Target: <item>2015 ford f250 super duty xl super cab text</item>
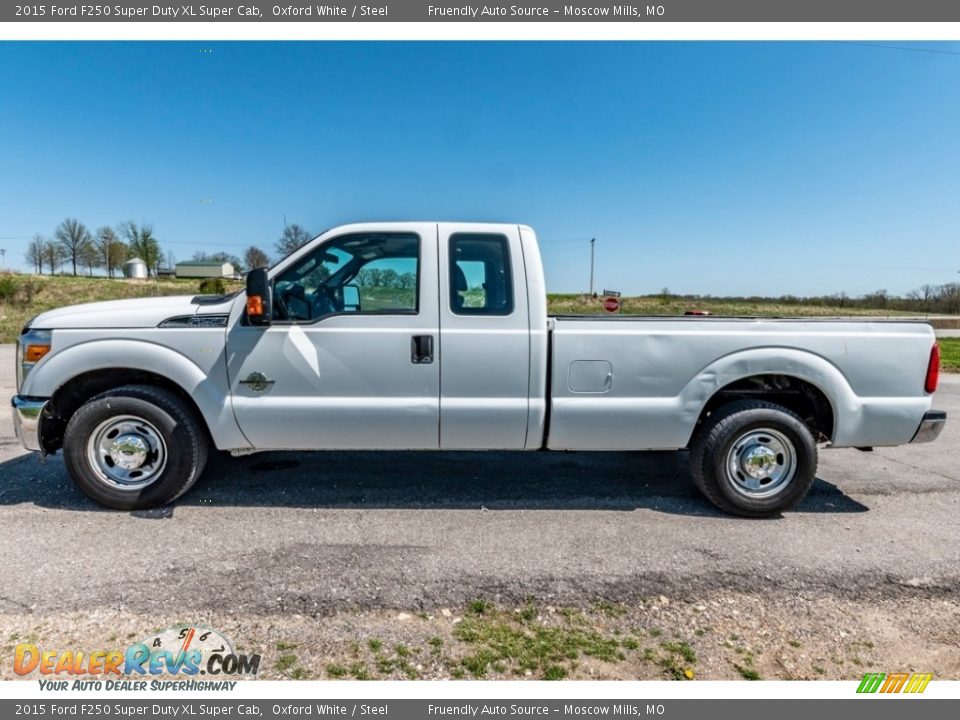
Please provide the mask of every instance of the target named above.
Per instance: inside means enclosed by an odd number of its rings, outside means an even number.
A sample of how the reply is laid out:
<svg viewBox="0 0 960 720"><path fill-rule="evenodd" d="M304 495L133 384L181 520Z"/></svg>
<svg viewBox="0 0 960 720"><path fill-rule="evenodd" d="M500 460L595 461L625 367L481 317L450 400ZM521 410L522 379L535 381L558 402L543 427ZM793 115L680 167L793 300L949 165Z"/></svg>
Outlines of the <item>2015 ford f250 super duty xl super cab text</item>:
<svg viewBox="0 0 960 720"><path fill-rule="evenodd" d="M464 450L689 450L692 479L707 498L723 510L747 516L767 516L790 507L805 495L815 478L819 444L864 448L934 440L945 422L945 413L930 410L940 362L932 328L925 322L689 317L548 317L543 272L535 233L526 226L496 224L378 223L344 226L324 233L270 269L249 272L246 291L224 297L164 297L80 305L42 313L24 328L18 342L18 393L13 402L17 433L26 448L50 454L62 448L69 473L85 494L118 510L144 508L173 501L199 478L211 448L238 454L267 450L371 449Z"/></svg>

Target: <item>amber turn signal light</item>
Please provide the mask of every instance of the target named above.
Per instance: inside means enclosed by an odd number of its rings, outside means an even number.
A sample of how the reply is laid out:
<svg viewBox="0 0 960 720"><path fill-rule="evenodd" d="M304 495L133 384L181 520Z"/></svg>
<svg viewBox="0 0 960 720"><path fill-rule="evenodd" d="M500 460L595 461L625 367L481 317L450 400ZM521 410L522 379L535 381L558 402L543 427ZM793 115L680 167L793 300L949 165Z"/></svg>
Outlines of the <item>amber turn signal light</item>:
<svg viewBox="0 0 960 720"><path fill-rule="evenodd" d="M25 346L24 353L24 362L35 363L41 359L50 352L51 346L48 344L29 344Z"/></svg>
<svg viewBox="0 0 960 720"><path fill-rule="evenodd" d="M246 306L247 314L253 316L259 316L263 314L263 305L261 296L256 295L247 297Z"/></svg>

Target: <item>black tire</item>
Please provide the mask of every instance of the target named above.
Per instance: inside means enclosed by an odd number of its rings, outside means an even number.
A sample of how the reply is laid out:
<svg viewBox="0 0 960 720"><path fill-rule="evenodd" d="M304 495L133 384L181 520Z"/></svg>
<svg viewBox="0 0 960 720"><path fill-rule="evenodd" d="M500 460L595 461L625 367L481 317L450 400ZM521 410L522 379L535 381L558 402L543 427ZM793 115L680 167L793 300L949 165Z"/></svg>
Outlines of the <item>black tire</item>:
<svg viewBox="0 0 960 720"><path fill-rule="evenodd" d="M153 386L129 385L105 392L91 399L78 409L70 419L65 430L63 446L65 462L71 478L86 495L100 504L119 510L135 510L152 508L171 502L186 492L200 477L207 459L209 442L206 430L187 403L170 391ZM125 416L142 419L149 428L153 438L159 437L162 441L164 463L157 462L156 475L144 487L123 487L112 481L88 452L93 434L107 422Z"/></svg>
<svg viewBox="0 0 960 720"><path fill-rule="evenodd" d="M740 400L720 407L703 423L690 447L690 468L695 485L706 498L723 511L745 517L770 517L790 508L805 496L815 479L818 459L817 445L809 429L799 416L784 407L766 401ZM768 478L759 480L744 473L739 461L750 453L745 449L761 447L760 453L769 452L769 457L760 459L760 463L767 462L772 473L782 470L782 477L787 479L780 484ZM767 487L747 488L750 482L755 484L768 483ZM762 473L768 471L765 465L758 470ZM754 445L749 444L751 438L757 438ZM768 441L774 450L764 446ZM777 446L785 451L777 454ZM771 441L764 431L770 431ZM788 461L793 471L788 472Z"/></svg>

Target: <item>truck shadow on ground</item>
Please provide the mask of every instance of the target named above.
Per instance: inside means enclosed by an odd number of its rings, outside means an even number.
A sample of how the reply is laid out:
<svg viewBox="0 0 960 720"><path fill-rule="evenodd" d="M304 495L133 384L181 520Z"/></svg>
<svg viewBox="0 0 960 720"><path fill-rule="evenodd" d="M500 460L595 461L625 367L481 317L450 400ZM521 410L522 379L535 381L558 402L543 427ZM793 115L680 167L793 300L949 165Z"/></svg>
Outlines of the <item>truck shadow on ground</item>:
<svg viewBox="0 0 960 720"><path fill-rule="evenodd" d="M177 506L215 506L428 509L545 510L649 510L678 515L728 517L715 509L694 488L687 469L686 452L535 453L471 452L332 451L303 453L266 453L237 458L214 452L199 483L172 506L132 514L146 518L171 517ZM0 506L31 502L42 507L88 511L103 510L72 485L59 455L40 465L34 456L23 456L0 464ZM818 478L806 499L790 512L823 513L859 513L869 509L826 481Z"/></svg>

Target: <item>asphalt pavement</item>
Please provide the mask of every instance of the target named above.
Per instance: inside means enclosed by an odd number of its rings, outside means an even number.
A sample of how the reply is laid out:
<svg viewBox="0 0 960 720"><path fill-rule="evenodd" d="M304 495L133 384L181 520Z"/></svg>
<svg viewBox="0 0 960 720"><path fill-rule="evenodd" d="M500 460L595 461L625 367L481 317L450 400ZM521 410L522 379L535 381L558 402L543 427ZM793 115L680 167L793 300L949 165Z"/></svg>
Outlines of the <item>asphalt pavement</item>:
<svg viewBox="0 0 960 720"><path fill-rule="evenodd" d="M74 488L58 455L43 464L16 443L8 411L0 415L0 613L54 613L91 608L145 612L175 608L183 615L215 609L260 615L325 614L344 609L435 608L480 597L521 602L528 597L552 603L630 600L662 593L689 597L718 588L758 592L874 598L905 595L957 596L960 579L960 376L946 375L934 404L952 416L937 443L873 451L823 450L817 481L806 501L779 519L752 521L721 515L696 493L688 477L685 453L463 453L361 452L271 453L236 459L216 453L195 489L173 506L154 511L126 513L101 509ZM0 346L0 396L14 393L13 346Z"/></svg>

